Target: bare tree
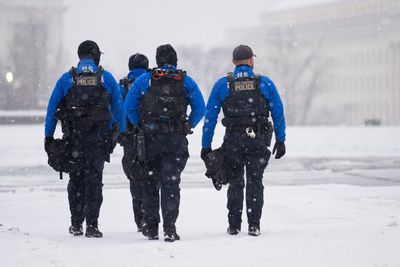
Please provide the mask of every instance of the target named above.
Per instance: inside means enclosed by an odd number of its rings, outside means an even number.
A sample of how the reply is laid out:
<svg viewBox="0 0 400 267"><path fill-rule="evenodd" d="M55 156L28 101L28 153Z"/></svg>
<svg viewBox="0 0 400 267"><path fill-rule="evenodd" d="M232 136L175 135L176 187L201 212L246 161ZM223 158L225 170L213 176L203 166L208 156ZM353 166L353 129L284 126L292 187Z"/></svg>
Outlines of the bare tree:
<svg viewBox="0 0 400 267"><path fill-rule="evenodd" d="M230 55L230 49L226 47L215 47L207 50L201 47L195 46L186 46L178 48L180 55L182 66L197 82L205 95L208 96L212 87L217 79L222 76L226 75L226 73L232 70L232 65Z"/></svg>
<svg viewBox="0 0 400 267"><path fill-rule="evenodd" d="M312 107L313 101L320 90L321 79L324 79L324 74L326 67L327 60L320 57L319 53L321 49L322 42L322 38L312 41L305 41L296 35L296 32L292 27L279 31L273 40L268 40L268 45L271 49L267 54L267 64L270 68L270 73L274 73L274 80L279 80L282 87L285 102L287 123L293 125L302 125L311 123L308 119ZM261 69L265 68L264 65Z"/></svg>

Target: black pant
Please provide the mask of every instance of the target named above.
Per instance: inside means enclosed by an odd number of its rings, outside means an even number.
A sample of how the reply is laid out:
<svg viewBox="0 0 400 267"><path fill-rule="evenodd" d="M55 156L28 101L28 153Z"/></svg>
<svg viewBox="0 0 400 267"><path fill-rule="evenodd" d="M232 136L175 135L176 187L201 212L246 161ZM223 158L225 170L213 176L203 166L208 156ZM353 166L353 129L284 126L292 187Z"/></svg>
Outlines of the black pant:
<svg viewBox="0 0 400 267"><path fill-rule="evenodd" d="M233 176L228 178L230 181L227 194L228 221L230 226L240 227L242 222L241 218L243 209L244 191L245 184L244 175L244 168L246 168L246 203L248 223L259 225L264 202L263 193L264 187L262 181L263 177L263 173L268 163L271 154L266 144L264 136L258 136L253 140L245 134L236 132L226 134L222 147L226 153L228 161L233 170Z"/></svg>
<svg viewBox="0 0 400 267"><path fill-rule="evenodd" d="M96 128L85 131L79 131L79 135L71 138L73 147L72 152L79 156L79 163L81 167L78 171L69 173L70 179L68 185L68 196L71 215L71 220L72 224L82 224L86 218L86 225L97 225L101 205L103 200L102 191L103 184L102 182L104 165L107 154L106 134L108 134L108 129L103 127L99 128Z"/></svg>
<svg viewBox="0 0 400 267"><path fill-rule="evenodd" d="M159 208L160 210L160 194L161 196L161 205L164 229L175 225L179 213L180 197L180 189L181 173L185 167L188 157L187 138L183 135L156 135L145 138L148 144L146 152L146 156L149 160L149 176L144 183L144 189L145 195L144 199L145 219L146 224L150 226L158 225L160 221Z"/></svg>
<svg viewBox="0 0 400 267"><path fill-rule="evenodd" d="M144 212L143 200L144 194L144 183L141 181L134 181L130 180L130 190L132 198L132 203L134 216L134 220L138 227L140 227L145 223Z"/></svg>

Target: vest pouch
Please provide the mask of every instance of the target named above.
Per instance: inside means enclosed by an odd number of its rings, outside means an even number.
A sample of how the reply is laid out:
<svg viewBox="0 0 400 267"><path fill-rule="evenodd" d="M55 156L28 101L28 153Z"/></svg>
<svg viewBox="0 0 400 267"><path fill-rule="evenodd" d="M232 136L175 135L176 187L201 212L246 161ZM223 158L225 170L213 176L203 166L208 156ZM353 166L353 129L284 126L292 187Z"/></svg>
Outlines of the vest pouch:
<svg viewBox="0 0 400 267"><path fill-rule="evenodd" d="M176 114L174 113L176 113L175 109L177 108L177 101L176 97L165 96L161 96L157 98L156 97L157 105L163 108L160 110L162 115Z"/></svg>
<svg viewBox="0 0 400 267"><path fill-rule="evenodd" d="M145 140L145 134L144 130L140 129L137 135L137 157L138 161L143 162L147 161L146 160L146 152L145 145L146 147Z"/></svg>
<svg viewBox="0 0 400 267"><path fill-rule="evenodd" d="M154 97L153 102L153 103L147 105L151 111L148 113L151 114L151 118L146 121L150 121L153 120L158 121L166 121L177 120L175 119L181 115L179 114L186 114L186 106L181 110L179 109L183 108L179 106L179 101L176 97L164 96L157 96L159 97Z"/></svg>
<svg viewBox="0 0 400 267"><path fill-rule="evenodd" d="M128 157L129 159L133 160L136 158L137 154L137 134L132 132L131 132L127 134L123 143L123 146L124 156Z"/></svg>

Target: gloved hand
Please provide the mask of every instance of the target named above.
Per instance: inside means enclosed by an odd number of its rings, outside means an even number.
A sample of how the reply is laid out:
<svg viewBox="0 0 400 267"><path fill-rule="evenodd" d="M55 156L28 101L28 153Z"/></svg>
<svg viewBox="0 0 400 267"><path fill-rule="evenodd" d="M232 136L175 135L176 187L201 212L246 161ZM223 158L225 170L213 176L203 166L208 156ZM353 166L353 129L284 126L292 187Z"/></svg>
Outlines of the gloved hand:
<svg viewBox="0 0 400 267"><path fill-rule="evenodd" d="M286 151L285 143L281 141L276 141L274 146L272 154L275 154L275 159L279 159L285 155ZM275 153L276 151L276 155Z"/></svg>
<svg viewBox="0 0 400 267"><path fill-rule="evenodd" d="M191 126L189 122L185 122L184 125L184 130L187 135L193 134L193 131Z"/></svg>
<svg viewBox="0 0 400 267"><path fill-rule="evenodd" d="M210 148L202 148L201 153L201 159L205 162L207 158L207 156L211 151L212 153L212 149Z"/></svg>
<svg viewBox="0 0 400 267"><path fill-rule="evenodd" d="M219 181L215 179L212 179L212 182L216 190L219 191L222 189L222 183Z"/></svg>
<svg viewBox="0 0 400 267"><path fill-rule="evenodd" d="M44 143L44 147L46 152L49 153L51 144L54 140L55 139L51 136L52 137L45 137Z"/></svg>

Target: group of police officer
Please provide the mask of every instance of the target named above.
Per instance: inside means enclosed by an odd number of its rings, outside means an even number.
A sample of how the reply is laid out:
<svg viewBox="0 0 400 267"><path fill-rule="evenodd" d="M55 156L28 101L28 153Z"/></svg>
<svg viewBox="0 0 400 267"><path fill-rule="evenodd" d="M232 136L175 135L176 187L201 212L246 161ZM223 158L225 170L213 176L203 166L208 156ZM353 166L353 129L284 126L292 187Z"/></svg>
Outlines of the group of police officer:
<svg viewBox="0 0 400 267"><path fill-rule="evenodd" d="M276 158L281 158L285 153L285 122L282 102L275 86L269 78L253 73L254 55L252 49L245 45L239 45L233 51L234 72L218 80L213 87L206 107L200 90L195 81L182 70L177 69L178 58L175 49L169 44L158 46L156 53L157 68L149 69L149 59L141 54L134 54L129 59L129 74L118 84L112 75L99 64L102 53L95 42L87 40L81 43L78 48L79 64L61 76L52 92L47 110L45 130L45 149L48 155L48 164L57 171L69 173L68 196L71 215L70 233L76 236L83 235L83 223L86 219L85 237L103 237L98 227L99 212L102 202L102 179L104 164L108 159L118 141L125 151L122 161L123 169L130 182L134 217L138 230L151 240L159 240L160 201L163 221L164 241L171 242L181 239L176 230L176 222L179 212L181 174L189 157L187 136L205 115L203 130L201 156L207 168L207 175L212 181L216 189L220 190L223 184L228 184L228 234L235 235L240 232L244 197L244 189L246 184L246 202L249 235L256 236L260 235L260 221L263 204L263 173L268 163L271 153L269 149L272 134L274 130L276 141L272 151ZM223 145L214 151L211 146L218 115L222 107L224 115L222 123L226 128ZM53 137L58 119L61 123L63 136L60 140ZM187 108L190 104L191 112L187 116ZM269 119L270 113L273 121L273 126ZM246 168L246 183L243 176Z"/></svg>

